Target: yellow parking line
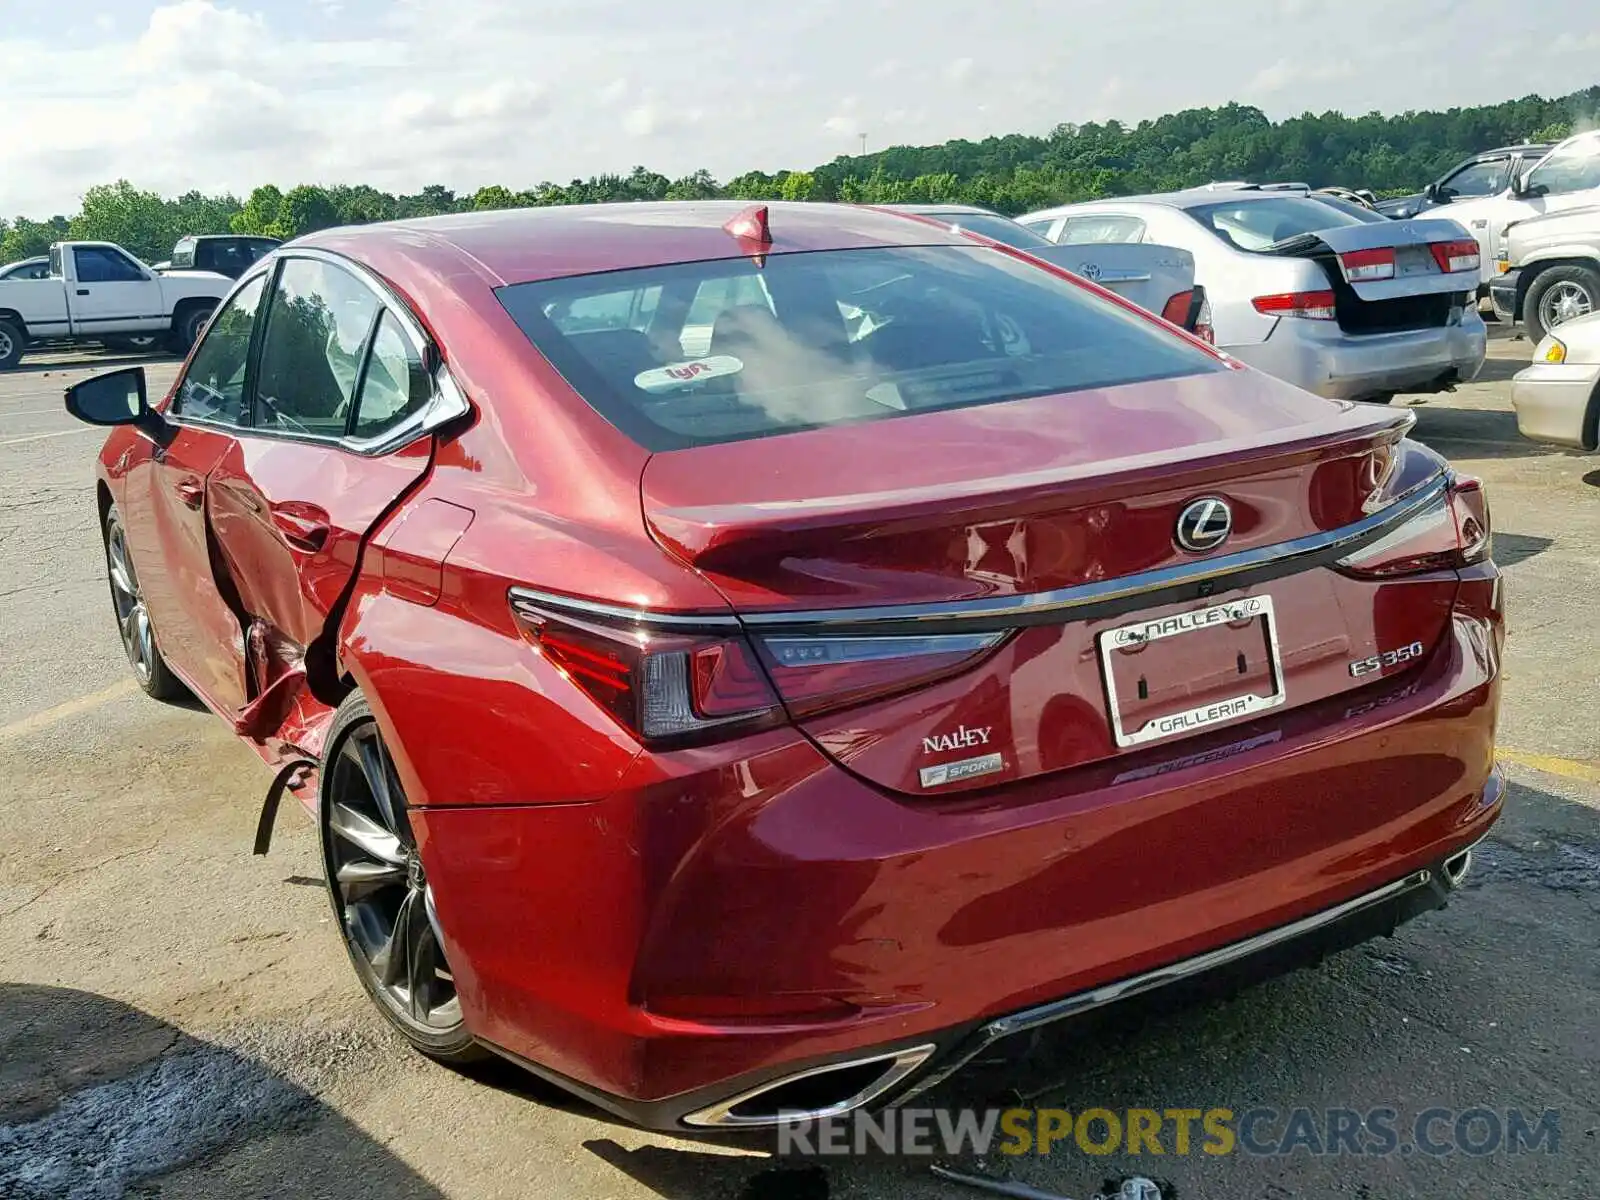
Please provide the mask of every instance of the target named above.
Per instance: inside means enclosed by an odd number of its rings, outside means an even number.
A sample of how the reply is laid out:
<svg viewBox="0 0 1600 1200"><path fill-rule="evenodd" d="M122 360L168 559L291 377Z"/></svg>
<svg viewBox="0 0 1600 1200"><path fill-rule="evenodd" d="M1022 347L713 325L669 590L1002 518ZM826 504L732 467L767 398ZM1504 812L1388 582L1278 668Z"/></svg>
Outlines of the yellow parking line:
<svg viewBox="0 0 1600 1200"><path fill-rule="evenodd" d="M1514 750L1497 746L1497 758L1503 762L1529 768L1553 775L1591 783L1600 783L1600 764Z"/></svg>
<svg viewBox="0 0 1600 1200"><path fill-rule="evenodd" d="M101 691L69 701L0 727L0 740L21 736L49 726L59 721L95 708L136 690L136 682L131 679L126 679Z"/></svg>

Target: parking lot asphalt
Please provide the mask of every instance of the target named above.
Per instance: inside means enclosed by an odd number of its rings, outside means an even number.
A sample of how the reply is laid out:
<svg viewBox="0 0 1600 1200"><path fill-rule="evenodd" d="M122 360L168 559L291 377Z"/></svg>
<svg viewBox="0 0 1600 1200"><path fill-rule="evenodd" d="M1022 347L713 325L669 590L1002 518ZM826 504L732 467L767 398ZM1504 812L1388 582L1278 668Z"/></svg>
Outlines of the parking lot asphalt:
<svg viewBox="0 0 1600 1200"><path fill-rule="evenodd" d="M268 779L258 761L211 715L149 701L133 688L110 618L89 470L101 437L63 414L61 388L101 365L74 358L0 376L0 801L0 1197L352 1197L946 1198L977 1194L930 1178L926 1159L844 1159L805 1171L771 1157L766 1141L698 1141L638 1133L506 1069L467 1078L410 1054L368 1008L330 921L311 823L285 814L270 858L251 858L250 837ZM1384 939L1227 999L1142 1012L1085 1036L1051 1039L1010 1072L1002 1102L1072 1109L1396 1108L1403 1117L1432 1107L1560 1112L1554 1153L1381 1157L1176 1154L1094 1157L1062 1143L1051 1156L983 1163L1032 1185L1084 1200L1107 1178L1135 1172L1170 1180L1181 1198L1593 1197L1600 1180L1600 649L1593 626L1600 585L1600 457L1557 452L1519 439L1510 409L1510 375L1528 355L1527 342L1496 341L1480 381L1416 404L1418 436L1487 482L1511 606L1501 737L1511 787L1506 816L1481 850L1476 870L1452 905ZM958 1079L928 1098L934 1104L994 1104L993 1083ZM153 394L173 378L173 363L150 362Z"/></svg>

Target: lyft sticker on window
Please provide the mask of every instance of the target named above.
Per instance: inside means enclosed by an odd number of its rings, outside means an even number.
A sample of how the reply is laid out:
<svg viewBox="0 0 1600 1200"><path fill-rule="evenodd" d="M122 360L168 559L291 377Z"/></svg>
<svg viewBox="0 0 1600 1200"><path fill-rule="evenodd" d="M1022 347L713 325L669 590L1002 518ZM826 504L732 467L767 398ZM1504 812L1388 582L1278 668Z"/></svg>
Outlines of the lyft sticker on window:
<svg viewBox="0 0 1600 1200"><path fill-rule="evenodd" d="M736 374L744 369L743 361L735 356L721 355L677 363L641 372L635 376L634 383L638 388L651 393L668 392L713 378Z"/></svg>

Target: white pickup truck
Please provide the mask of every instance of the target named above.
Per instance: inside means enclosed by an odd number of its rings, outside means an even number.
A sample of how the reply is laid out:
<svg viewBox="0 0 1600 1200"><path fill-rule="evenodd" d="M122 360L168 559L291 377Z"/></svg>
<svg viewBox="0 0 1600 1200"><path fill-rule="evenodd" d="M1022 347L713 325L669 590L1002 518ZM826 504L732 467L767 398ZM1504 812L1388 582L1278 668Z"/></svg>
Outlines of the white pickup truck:
<svg viewBox="0 0 1600 1200"><path fill-rule="evenodd" d="M15 368L29 344L41 341L136 346L164 339L176 352L188 352L214 308L233 286L233 281L212 271L181 271L159 274L118 245L100 242L62 242L51 247L47 278L0 281L0 371Z"/></svg>

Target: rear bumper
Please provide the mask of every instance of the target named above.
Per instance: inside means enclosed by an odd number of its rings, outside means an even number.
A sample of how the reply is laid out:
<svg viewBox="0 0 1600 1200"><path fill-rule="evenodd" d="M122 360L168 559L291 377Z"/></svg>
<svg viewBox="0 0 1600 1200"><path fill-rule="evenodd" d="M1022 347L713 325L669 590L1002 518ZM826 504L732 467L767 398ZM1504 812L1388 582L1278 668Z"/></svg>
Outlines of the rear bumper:
<svg viewBox="0 0 1600 1200"><path fill-rule="evenodd" d="M612 798L591 805L419 810L418 832L469 1027L488 1044L628 1120L672 1129L737 1097L816 1068L875 1059L847 1078L865 1088L881 1063L910 1066L892 1087L900 1094L960 1060L973 1039L1062 1019L1211 964L1283 949L1360 912L1405 918L1440 899L1434 892L1390 886L1440 865L1483 837L1499 814L1503 788L1492 763L1502 625L1498 573L1486 566L1465 577L1447 638L1417 672L1252 723L1005 789L936 803L890 795L857 780L785 730L738 744L644 757Z"/></svg>
<svg viewBox="0 0 1600 1200"><path fill-rule="evenodd" d="M1512 397L1520 434L1532 440L1587 450L1596 450L1594 410L1600 403L1600 364L1566 364L1535 363L1514 376Z"/></svg>
<svg viewBox="0 0 1600 1200"><path fill-rule="evenodd" d="M1423 330L1353 336L1343 334L1334 323L1287 319L1281 320L1266 341L1253 346L1230 347L1228 351L1246 362L1316 394L1335 399L1362 399L1397 392L1438 390L1453 383L1469 381L1478 375L1486 354L1487 330L1480 316L1469 311L1458 324Z"/></svg>

